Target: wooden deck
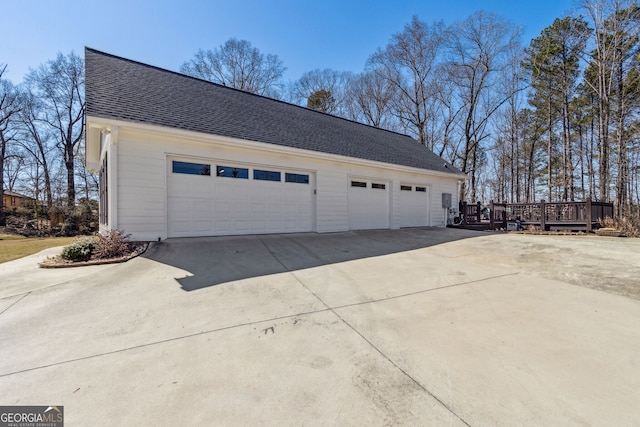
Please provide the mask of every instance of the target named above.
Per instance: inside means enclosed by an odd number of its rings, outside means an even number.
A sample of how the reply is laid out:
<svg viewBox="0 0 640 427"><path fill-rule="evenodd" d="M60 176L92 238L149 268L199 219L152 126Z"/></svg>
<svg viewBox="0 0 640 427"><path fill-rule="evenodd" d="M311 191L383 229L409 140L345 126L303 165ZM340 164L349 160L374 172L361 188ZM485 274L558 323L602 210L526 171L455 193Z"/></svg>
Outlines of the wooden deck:
<svg viewBox="0 0 640 427"><path fill-rule="evenodd" d="M533 203L501 204L491 201L488 207L482 208L480 203L474 204L460 203L460 209L461 221L457 226L461 228L467 228L479 230L488 230L507 229L511 226L525 227L534 226L543 230L555 230L592 231L598 228L601 220L607 217L613 217L613 203L593 202L589 200L582 202L554 202L548 203L543 200L539 203Z"/></svg>

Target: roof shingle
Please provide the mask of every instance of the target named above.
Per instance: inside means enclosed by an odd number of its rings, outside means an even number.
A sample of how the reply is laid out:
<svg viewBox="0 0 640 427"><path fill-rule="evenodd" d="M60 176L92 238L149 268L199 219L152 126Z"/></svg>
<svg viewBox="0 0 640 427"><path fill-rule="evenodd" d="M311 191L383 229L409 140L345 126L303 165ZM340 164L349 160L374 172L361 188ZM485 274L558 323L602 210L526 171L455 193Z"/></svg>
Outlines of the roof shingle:
<svg viewBox="0 0 640 427"><path fill-rule="evenodd" d="M85 69L86 111L88 116L156 125L277 145L448 173L461 173L441 158L408 136L376 128L273 99L249 93L86 48L85 53Z"/></svg>

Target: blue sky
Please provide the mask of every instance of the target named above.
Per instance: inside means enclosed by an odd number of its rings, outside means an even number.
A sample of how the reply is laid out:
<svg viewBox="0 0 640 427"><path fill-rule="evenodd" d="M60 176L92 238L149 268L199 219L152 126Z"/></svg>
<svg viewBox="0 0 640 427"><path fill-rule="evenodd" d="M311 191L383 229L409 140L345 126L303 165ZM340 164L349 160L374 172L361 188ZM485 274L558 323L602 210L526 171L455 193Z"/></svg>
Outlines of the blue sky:
<svg viewBox="0 0 640 427"><path fill-rule="evenodd" d="M358 72L363 70L366 60L377 48L386 45L391 35L401 31L414 15L429 23L440 20L448 24L463 20L477 10L494 12L524 27L523 43L527 44L555 19L571 13L574 0L539 0L529 1L507 0L389 0L385 1L317 0L229 0L225 1L163 0L0 0L3 36L0 46L0 64L8 65L5 77L19 84L28 71L55 57L58 52L83 54L84 46L175 71L200 48L211 49L218 47L231 37L248 40L262 52L277 55L287 68L284 80L295 80L305 72L319 68Z"/></svg>

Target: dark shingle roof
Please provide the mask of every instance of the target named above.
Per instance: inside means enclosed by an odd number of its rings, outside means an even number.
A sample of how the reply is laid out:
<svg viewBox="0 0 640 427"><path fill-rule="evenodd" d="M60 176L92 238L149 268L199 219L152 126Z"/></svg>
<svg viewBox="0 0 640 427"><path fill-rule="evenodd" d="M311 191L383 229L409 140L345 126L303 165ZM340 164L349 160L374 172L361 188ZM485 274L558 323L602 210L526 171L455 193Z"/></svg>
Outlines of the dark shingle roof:
<svg viewBox="0 0 640 427"><path fill-rule="evenodd" d="M86 48L85 53L86 80L86 111L88 116L163 126L284 146L448 173L460 173L449 164L445 167L445 161L408 136L376 128L265 97L252 94Z"/></svg>

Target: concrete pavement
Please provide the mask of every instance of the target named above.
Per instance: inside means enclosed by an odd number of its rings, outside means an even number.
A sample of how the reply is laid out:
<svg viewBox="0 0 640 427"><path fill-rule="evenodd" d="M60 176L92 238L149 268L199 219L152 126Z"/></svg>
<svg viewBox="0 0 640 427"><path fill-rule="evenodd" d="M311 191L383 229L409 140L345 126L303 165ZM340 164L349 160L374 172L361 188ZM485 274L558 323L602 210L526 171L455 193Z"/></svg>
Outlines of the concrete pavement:
<svg viewBox="0 0 640 427"><path fill-rule="evenodd" d="M67 425L439 425L637 425L640 421L640 292L640 240L583 236L540 236L477 233L463 230L409 229L316 235L308 234L176 239L154 244L146 254L123 264L58 270L37 270L36 257L0 265L0 405L64 405Z"/></svg>

